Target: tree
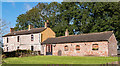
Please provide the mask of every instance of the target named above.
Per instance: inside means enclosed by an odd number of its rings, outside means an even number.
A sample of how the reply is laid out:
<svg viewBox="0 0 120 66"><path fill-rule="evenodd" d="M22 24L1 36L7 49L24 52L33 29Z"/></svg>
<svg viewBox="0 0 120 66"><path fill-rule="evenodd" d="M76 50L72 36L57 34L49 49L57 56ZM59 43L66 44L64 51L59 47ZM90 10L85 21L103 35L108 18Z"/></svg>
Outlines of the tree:
<svg viewBox="0 0 120 66"><path fill-rule="evenodd" d="M54 29L53 30L56 34L56 36L63 36L65 32L65 29L68 29L71 36L71 34L74 34L86 33L97 32L110 31L114 31L116 37L119 42L120 40L120 28L119 30L120 24L120 16L119 18L120 10L120 2L64 2L60 3L54 2L49 3L51 4L45 3L38 3L38 5L34 7L30 10L24 14L19 15L17 19L16 29L20 30L23 29L27 29L27 26L30 24L34 25L34 27L40 27L44 26L44 22L47 20L49 20L50 24L50 28Z"/></svg>
<svg viewBox="0 0 120 66"><path fill-rule="evenodd" d="M2 47L3 41L2 40L2 36L7 32L9 31L5 30L8 28L8 23L5 23L7 22L0 19L0 47Z"/></svg>
<svg viewBox="0 0 120 66"><path fill-rule="evenodd" d="M60 4L56 2L53 2L49 4L47 3L39 3L34 7L30 10L28 11L24 14L22 14L18 16L16 21L17 23L15 29L16 30L20 30L27 29L29 24L31 24L36 28L38 28L44 26L44 22L46 22L46 20L49 20L51 29L55 24L55 18L58 13L59 15L59 6Z"/></svg>

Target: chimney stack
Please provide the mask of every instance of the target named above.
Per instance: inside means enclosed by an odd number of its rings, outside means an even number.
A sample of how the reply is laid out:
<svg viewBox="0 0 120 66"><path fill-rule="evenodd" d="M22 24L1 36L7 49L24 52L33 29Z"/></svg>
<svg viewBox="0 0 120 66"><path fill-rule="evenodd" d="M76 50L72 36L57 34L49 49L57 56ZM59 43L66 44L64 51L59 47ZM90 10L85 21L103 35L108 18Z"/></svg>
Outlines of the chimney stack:
<svg viewBox="0 0 120 66"><path fill-rule="evenodd" d="M49 23L48 19L46 23L45 21L45 28L49 27Z"/></svg>
<svg viewBox="0 0 120 66"><path fill-rule="evenodd" d="M10 32L14 32L14 28L10 28Z"/></svg>
<svg viewBox="0 0 120 66"><path fill-rule="evenodd" d="M68 28L67 30L66 28L65 35L65 36L69 36Z"/></svg>
<svg viewBox="0 0 120 66"><path fill-rule="evenodd" d="M33 25L29 25L28 27L28 31L29 30L33 28Z"/></svg>

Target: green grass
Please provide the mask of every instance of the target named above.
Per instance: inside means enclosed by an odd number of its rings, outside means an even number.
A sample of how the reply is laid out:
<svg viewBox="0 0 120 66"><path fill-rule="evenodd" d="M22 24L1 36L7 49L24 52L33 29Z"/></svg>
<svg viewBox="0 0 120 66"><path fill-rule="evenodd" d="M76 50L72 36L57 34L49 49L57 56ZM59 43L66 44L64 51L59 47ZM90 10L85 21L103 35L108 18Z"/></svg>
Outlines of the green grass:
<svg viewBox="0 0 120 66"><path fill-rule="evenodd" d="M18 58L20 57L15 57L3 59L3 61L7 64L102 64L115 61L118 61L118 57L85 57L71 56L32 56L28 57L24 57Z"/></svg>

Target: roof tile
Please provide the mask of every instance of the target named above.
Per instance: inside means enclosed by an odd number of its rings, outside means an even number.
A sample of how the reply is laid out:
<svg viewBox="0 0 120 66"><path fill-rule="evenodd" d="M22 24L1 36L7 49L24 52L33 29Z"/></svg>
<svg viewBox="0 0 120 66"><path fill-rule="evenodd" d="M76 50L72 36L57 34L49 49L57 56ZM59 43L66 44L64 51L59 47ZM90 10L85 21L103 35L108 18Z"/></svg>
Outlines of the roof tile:
<svg viewBox="0 0 120 66"><path fill-rule="evenodd" d="M113 33L112 31L108 31L104 32L92 33L83 34L77 35L64 36L53 38L49 38L43 42L41 43L44 44L55 44L64 43L68 43L81 42L85 42L98 41L108 41L108 40Z"/></svg>
<svg viewBox="0 0 120 66"><path fill-rule="evenodd" d="M9 36L22 35L35 33L39 33L45 30L47 28L42 28L44 27L40 28L34 28L30 30L26 30L16 31L9 33L3 36L4 37Z"/></svg>

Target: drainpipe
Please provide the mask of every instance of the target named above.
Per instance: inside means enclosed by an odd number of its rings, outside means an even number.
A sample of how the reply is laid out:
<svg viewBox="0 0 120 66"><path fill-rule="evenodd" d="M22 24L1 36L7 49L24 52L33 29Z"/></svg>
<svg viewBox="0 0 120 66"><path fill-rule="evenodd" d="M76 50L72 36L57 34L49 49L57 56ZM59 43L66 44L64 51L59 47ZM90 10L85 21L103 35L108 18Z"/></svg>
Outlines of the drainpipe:
<svg viewBox="0 0 120 66"><path fill-rule="evenodd" d="M41 52L41 32L39 35L39 40L40 50Z"/></svg>

